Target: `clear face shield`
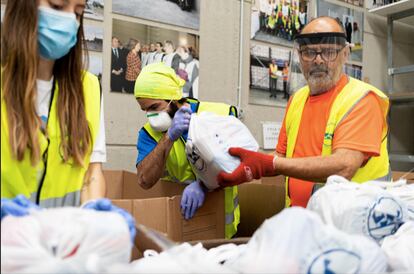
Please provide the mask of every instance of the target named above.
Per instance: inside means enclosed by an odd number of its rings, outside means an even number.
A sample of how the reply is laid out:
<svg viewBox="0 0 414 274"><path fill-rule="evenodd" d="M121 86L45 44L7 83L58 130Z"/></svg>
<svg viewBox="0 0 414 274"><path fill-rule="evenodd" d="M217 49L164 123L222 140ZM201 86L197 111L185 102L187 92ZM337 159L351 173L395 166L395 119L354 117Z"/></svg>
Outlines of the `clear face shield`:
<svg viewBox="0 0 414 274"><path fill-rule="evenodd" d="M322 33L314 33L300 34L295 36L290 73L290 94L292 94L299 89L307 84L316 86L319 84L322 90L324 85L328 86L337 80L342 71L342 66L339 66L337 62L339 62L338 57L341 51L348 45L347 43L345 34L340 32L326 32Z"/></svg>

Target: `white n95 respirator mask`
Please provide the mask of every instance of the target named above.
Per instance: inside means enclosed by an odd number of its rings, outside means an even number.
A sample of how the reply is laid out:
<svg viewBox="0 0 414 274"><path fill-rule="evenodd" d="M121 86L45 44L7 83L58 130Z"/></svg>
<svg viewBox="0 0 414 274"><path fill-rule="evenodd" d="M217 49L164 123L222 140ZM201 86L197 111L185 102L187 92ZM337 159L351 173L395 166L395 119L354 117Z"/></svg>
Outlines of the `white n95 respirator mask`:
<svg viewBox="0 0 414 274"><path fill-rule="evenodd" d="M162 111L160 112L147 112L147 116L150 126L151 124L152 129L159 132L163 132L167 130L171 125L172 121L172 119L166 111Z"/></svg>

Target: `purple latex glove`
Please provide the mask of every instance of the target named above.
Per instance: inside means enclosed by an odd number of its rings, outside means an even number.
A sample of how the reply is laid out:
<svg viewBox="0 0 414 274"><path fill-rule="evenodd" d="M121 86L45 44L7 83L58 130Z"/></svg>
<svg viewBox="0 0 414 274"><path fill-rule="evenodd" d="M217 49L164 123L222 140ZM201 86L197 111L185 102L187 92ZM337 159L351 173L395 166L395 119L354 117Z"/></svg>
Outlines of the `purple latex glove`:
<svg viewBox="0 0 414 274"><path fill-rule="evenodd" d="M127 211L112 204L110 200L106 198L102 198L100 199L94 200L86 203L81 207L88 209L93 209L98 211L102 211L115 212L121 215L125 220L129 228L131 238L131 242L134 243L135 236L136 234L135 221L134 219Z"/></svg>
<svg viewBox="0 0 414 274"><path fill-rule="evenodd" d="M185 131L188 131L190 121L192 112L190 108L186 106L182 106L175 114L170 128L169 128L167 133L168 133L169 138L173 141L177 140Z"/></svg>
<svg viewBox="0 0 414 274"><path fill-rule="evenodd" d="M15 216L25 216L29 214L31 210L39 210L40 208L39 206L29 200L23 195L19 195L12 199L4 198L1 199L1 220L2 218L8 215Z"/></svg>
<svg viewBox="0 0 414 274"><path fill-rule="evenodd" d="M187 220L192 218L196 212L198 208L199 208L203 205L205 198L205 194L206 190L203 187L200 182L196 181L194 181L194 182L188 185L184 190L182 195L181 204L181 212L185 219Z"/></svg>

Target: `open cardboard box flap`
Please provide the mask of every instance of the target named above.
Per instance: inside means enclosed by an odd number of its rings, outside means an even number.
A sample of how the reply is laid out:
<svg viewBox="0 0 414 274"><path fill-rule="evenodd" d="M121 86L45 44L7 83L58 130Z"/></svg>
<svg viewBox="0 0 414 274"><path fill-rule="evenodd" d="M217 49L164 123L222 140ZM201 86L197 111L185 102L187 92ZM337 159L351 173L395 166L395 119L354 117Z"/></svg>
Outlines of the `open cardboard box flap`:
<svg viewBox="0 0 414 274"><path fill-rule="evenodd" d="M151 188L146 190L142 188L138 185L137 179L137 175L134 173L126 171L114 170L105 170L103 171L107 186L106 195L109 199L142 199L162 197L170 197L181 194L185 187L185 185L175 183L167 181L161 181L157 183Z"/></svg>
<svg viewBox="0 0 414 274"><path fill-rule="evenodd" d="M140 224L136 225L137 236L135 239L135 245L141 253L149 249L154 250L157 252L161 252L173 247L180 244L179 243L171 240L164 234ZM230 244L230 243L238 245L245 244L249 241L250 237L241 237L243 238L223 239L211 239L205 240L189 241L190 245L195 245L201 242L204 248L209 249L225 244Z"/></svg>

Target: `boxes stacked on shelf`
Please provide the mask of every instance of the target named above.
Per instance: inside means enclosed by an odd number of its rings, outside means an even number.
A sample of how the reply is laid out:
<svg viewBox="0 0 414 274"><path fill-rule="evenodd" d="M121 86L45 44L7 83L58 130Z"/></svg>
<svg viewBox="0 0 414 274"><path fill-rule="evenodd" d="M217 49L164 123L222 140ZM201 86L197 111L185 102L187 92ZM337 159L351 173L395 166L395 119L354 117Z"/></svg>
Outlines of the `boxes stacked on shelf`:
<svg viewBox="0 0 414 274"><path fill-rule="evenodd" d="M271 57L272 59L276 59L282 61L280 65L278 62L278 66L284 66L284 61L290 61L290 50L283 49L281 48L271 47Z"/></svg>
<svg viewBox="0 0 414 274"><path fill-rule="evenodd" d="M257 45L253 45L251 48L251 55L255 55L253 56L268 58L269 56L269 47L267 46Z"/></svg>
<svg viewBox="0 0 414 274"><path fill-rule="evenodd" d="M251 86L265 89L269 89L269 73L268 68L266 68L255 66L251 66Z"/></svg>

